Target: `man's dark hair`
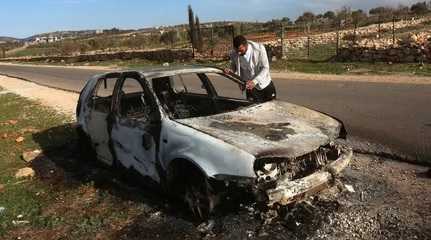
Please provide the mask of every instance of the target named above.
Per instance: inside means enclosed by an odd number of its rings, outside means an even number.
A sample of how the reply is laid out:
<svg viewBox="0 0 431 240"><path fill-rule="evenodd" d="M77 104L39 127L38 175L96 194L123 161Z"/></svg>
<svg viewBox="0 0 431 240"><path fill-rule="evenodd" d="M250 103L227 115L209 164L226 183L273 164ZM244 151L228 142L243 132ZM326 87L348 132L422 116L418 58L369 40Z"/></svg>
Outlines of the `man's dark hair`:
<svg viewBox="0 0 431 240"><path fill-rule="evenodd" d="M247 40L243 35L240 35L236 36L233 40L233 44L234 48L238 49L241 45L247 45Z"/></svg>

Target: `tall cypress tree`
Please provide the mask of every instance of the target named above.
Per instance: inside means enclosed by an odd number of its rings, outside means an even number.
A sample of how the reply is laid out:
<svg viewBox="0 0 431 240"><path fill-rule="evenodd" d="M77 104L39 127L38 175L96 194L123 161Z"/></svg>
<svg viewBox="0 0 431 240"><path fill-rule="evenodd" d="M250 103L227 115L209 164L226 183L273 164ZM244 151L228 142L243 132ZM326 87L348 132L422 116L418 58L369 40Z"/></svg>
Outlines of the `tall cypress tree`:
<svg viewBox="0 0 431 240"><path fill-rule="evenodd" d="M192 43L192 47L195 48L196 48L196 37L195 20L193 10L190 4L188 7L189 25L190 30L189 31L190 38Z"/></svg>
<svg viewBox="0 0 431 240"><path fill-rule="evenodd" d="M196 43L197 43L196 45L199 52L202 52L203 48L203 38L200 25L200 21L198 16L196 16L196 33L197 39Z"/></svg>

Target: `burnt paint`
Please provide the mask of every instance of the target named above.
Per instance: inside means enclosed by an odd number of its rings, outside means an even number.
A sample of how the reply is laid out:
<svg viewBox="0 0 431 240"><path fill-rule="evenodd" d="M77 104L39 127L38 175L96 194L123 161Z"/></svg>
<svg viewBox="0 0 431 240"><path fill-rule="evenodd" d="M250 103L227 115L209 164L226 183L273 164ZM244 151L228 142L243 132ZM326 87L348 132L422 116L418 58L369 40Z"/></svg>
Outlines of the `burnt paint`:
<svg viewBox="0 0 431 240"><path fill-rule="evenodd" d="M259 124L248 122L231 121L217 122L215 121L210 124L210 127L218 128L219 129L233 131L248 132L270 141L280 141L287 138L291 135L296 134L295 130L289 127L291 124L286 122L286 123Z"/></svg>

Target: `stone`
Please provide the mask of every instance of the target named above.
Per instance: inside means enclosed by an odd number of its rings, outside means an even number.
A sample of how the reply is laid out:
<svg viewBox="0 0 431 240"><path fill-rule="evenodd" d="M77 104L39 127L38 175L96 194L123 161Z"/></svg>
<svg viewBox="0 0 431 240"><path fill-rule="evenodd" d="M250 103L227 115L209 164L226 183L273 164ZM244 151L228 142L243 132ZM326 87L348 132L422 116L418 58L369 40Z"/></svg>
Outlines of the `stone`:
<svg viewBox="0 0 431 240"><path fill-rule="evenodd" d="M16 120L9 120L8 123L12 125L15 125L19 122Z"/></svg>
<svg viewBox="0 0 431 240"><path fill-rule="evenodd" d="M27 167L20 169L16 172L15 177L16 178L18 179L23 178L33 178L35 176L35 172L32 168L28 167Z"/></svg>
<svg viewBox="0 0 431 240"><path fill-rule="evenodd" d="M18 137L15 141L17 142L15 143L21 143L25 140L24 137L20 136L22 137Z"/></svg>
<svg viewBox="0 0 431 240"><path fill-rule="evenodd" d="M22 159L26 162L31 162L43 152L39 149L36 149L36 150L25 152L22 154Z"/></svg>
<svg viewBox="0 0 431 240"><path fill-rule="evenodd" d="M345 186L346 190L352 193L355 193L355 191L352 185L348 185L346 184Z"/></svg>

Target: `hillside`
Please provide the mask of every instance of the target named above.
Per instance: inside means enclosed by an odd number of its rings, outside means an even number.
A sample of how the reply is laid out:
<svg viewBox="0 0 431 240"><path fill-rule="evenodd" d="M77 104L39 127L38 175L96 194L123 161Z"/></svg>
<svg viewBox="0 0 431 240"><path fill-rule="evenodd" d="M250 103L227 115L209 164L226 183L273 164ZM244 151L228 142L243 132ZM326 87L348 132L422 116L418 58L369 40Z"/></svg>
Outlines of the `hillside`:
<svg viewBox="0 0 431 240"><path fill-rule="evenodd" d="M0 37L0 42L11 42L18 41L19 39L11 37L1 36Z"/></svg>

